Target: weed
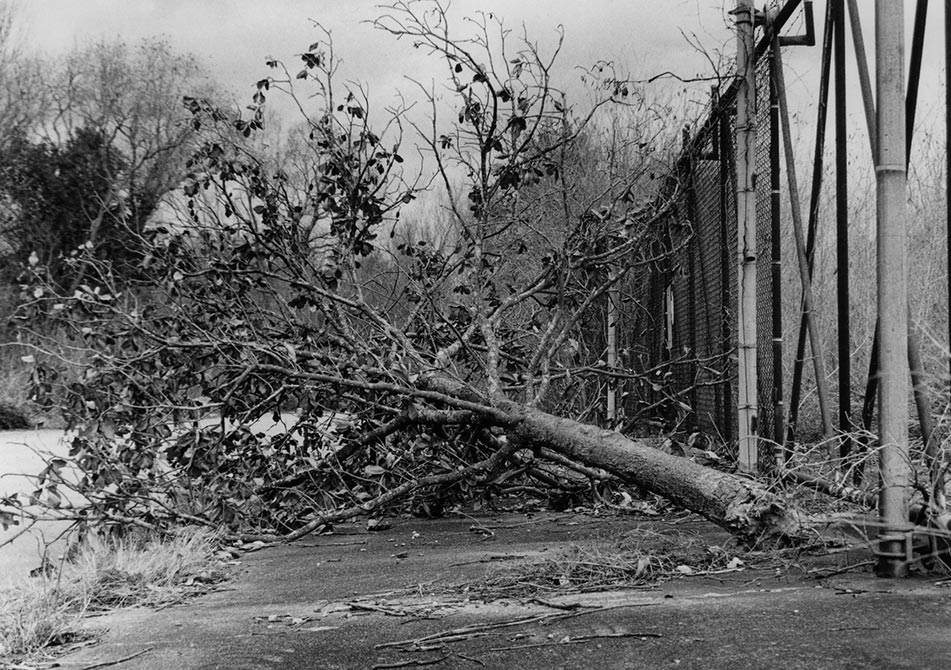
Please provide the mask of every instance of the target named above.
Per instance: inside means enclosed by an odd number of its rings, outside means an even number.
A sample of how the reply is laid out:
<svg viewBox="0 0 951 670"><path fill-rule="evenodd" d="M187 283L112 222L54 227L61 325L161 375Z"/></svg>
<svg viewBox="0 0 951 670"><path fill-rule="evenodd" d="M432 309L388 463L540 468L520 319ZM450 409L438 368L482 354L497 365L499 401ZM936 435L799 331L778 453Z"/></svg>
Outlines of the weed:
<svg viewBox="0 0 951 670"><path fill-rule="evenodd" d="M89 636L83 629L84 616L117 608L136 605L164 607L205 592L226 578L225 569L215 557L217 536L208 530L186 529L166 536L136 534L120 539L84 546L72 560L58 565L49 564L41 575L0 592L0 663L10 660L14 662Z"/></svg>

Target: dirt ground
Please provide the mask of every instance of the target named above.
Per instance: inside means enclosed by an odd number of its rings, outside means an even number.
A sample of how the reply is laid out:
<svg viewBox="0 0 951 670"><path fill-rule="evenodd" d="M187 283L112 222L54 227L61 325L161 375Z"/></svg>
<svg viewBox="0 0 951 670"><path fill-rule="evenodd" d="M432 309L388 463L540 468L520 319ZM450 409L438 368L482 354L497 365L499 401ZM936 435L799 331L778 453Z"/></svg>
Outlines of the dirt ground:
<svg viewBox="0 0 951 670"><path fill-rule="evenodd" d="M534 591L526 585L497 600L484 590L485 578L521 561L539 560L570 544L608 541L636 528L697 534L709 545L726 546L730 537L696 517L653 518L542 513L421 520L394 520L390 529L369 533L362 524L338 526L334 533L242 555L233 580L223 589L192 602L159 611L129 610L90 620L91 627L103 630L101 642L59 659L60 666L77 670L113 666L123 670L295 668L516 668L523 670L570 668L917 668L948 669L951 657L951 582L936 575L893 581L876 578L868 571L868 548L843 546L823 556L773 555L709 574L683 574L652 586L591 592L563 589Z"/></svg>

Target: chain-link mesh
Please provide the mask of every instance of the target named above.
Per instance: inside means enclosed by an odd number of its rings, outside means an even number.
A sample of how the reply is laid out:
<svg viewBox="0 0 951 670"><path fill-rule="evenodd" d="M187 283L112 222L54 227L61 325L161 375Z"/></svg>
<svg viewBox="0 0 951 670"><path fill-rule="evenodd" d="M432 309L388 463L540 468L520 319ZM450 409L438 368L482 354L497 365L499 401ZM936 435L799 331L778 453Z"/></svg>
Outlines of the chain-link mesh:
<svg viewBox="0 0 951 670"><path fill-rule="evenodd" d="M737 249L735 146L736 99L731 88L723 99L715 100L707 119L698 125L699 131L687 142L678 166L679 187L674 193L668 225L674 230L688 233L671 235L673 254L668 262L652 269L650 276L635 278L645 314L631 322L619 324L642 358L634 369L654 369L667 361L666 391L685 411L680 428L701 431L731 445L735 438L736 415ZM773 311L776 307L772 277L771 149L770 116L770 56L767 50L756 63L755 166L757 246L757 294L756 298L758 397L757 427L760 436L772 440L776 396L781 380L774 379L773 356ZM765 463L771 450L767 443L761 443L760 461Z"/></svg>

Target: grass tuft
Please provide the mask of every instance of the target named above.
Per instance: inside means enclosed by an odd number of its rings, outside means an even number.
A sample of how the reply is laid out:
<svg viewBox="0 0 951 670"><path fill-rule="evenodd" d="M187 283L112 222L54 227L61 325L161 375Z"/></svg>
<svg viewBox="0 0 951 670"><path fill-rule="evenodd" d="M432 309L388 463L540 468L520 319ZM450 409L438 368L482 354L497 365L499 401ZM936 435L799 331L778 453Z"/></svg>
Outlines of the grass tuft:
<svg viewBox="0 0 951 670"><path fill-rule="evenodd" d="M0 593L0 667L6 661L13 663L34 655L41 650L62 645L85 636L82 623L87 604L80 590L62 589L53 581L47 578L22 582Z"/></svg>
<svg viewBox="0 0 951 670"><path fill-rule="evenodd" d="M104 551L85 551L75 560L75 566L88 585L90 611L99 611L135 605L162 607L177 603L192 595L206 592L209 587L224 580L227 575L221 564L215 560L216 536L208 530L189 529L166 538L151 536L136 536L116 541Z"/></svg>
<svg viewBox="0 0 951 670"><path fill-rule="evenodd" d="M225 580L227 575L223 565L215 556L218 536L207 530L185 529L167 536L133 534L129 537L84 547L74 558L35 578L26 580L0 592L0 667L6 662L15 663L89 636L83 629L83 618L88 615L128 606L164 607L208 591L212 586Z"/></svg>

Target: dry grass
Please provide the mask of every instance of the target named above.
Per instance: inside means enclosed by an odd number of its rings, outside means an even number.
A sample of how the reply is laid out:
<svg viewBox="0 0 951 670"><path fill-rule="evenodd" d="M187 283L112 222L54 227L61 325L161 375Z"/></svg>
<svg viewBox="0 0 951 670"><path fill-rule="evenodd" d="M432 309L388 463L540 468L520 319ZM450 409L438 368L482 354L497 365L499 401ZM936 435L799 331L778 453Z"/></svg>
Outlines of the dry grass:
<svg viewBox="0 0 951 670"><path fill-rule="evenodd" d="M643 529L635 529L614 540L567 545L540 561L525 562L493 573L487 578L486 587L496 594L523 595L548 590L571 591L591 591L648 585L678 576L701 573L728 568L736 558L722 547L709 545L697 536L676 532L659 532Z"/></svg>
<svg viewBox="0 0 951 670"><path fill-rule="evenodd" d="M35 654L41 650L58 646L83 637L83 619L88 604L79 589L61 589L54 581L44 579L25 581L0 593L0 667L7 661L15 662Z"/></svg>
<svg viewBox="0 0 951 670"><path fill-rule="evenodd" d="M215 557L217 537L207 530L187 529L166 537L138 535L85 548L73 560L54 567L47 574L21 583L0 593L0 667L6 661L17 661L87 636L83 629L83 618L89 614L136 605L162 608L206 591L226 578L225 568Z"/></svg>

